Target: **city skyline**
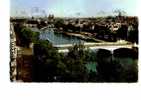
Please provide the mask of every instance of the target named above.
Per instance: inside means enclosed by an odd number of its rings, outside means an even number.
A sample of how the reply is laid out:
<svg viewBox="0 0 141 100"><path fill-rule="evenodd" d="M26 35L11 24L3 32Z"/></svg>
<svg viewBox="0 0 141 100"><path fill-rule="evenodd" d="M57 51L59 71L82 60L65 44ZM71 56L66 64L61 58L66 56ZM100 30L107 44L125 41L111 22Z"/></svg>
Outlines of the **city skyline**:
<svg viewBox="0 0 141 100"><path fill-rule="evenodd" d="M103 16L114 15L113 11L118 9L122 11L126 12L126 15L133 16L137 15L136 14L136 6L137 0L72 0L74 1L68 0L29 0L11 0L10 9L10 15L13 16L48 16L49 14L53 14L58 17L84 17L99 16Z"/></svg>

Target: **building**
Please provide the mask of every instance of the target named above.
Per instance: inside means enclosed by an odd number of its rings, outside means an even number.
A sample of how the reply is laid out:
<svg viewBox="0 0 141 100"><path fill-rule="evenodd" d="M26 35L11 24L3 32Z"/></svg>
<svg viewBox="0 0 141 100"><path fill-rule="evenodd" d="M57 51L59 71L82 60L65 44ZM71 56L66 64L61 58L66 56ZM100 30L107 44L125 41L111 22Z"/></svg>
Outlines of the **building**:
<svg viewBox="0 0 141 100"><path fill-rule="evenodd" d="M17 56L17 52L16 41L16 37L13 26L14 25L10 24L10 59L11 57L10 66L10 80L12 81L16 81L17 71L17 61L16 60Z"/></svg>

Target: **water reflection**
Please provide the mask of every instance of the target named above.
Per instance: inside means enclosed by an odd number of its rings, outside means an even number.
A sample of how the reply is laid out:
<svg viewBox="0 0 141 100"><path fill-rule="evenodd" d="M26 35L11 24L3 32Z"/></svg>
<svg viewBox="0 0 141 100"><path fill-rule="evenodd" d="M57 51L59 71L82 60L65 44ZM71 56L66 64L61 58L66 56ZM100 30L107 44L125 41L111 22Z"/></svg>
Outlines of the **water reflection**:
<svg viewBox="0 0 141 100"><path fill-rule="evenodd" d="M87 42L77 37L65 35L61 33L57 33L53 31L55 30L51 29L49 29L47 30L41 31L40 38L42 40L49 40L53 45L68 44L73 44L82 43Z"/></svg>

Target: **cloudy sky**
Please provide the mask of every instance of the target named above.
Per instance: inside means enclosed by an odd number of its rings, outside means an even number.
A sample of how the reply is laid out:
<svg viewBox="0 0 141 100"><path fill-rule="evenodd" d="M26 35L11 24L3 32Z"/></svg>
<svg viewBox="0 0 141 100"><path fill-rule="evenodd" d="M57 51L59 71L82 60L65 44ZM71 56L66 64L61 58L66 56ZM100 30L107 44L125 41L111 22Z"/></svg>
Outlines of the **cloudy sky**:
<svg viewBox="0 0 141 100"><path fill-rule="evenodd" d="M137 0L11 0L10 7L10 12L11 16L24 16L39 15L43 15L53 14L56 16L61 17L74 17L79 16L83 17L94 16L102 16L111 15L112 13L115 9L119 9L125 11L127 15L136 15L136 8Z"/></svg>

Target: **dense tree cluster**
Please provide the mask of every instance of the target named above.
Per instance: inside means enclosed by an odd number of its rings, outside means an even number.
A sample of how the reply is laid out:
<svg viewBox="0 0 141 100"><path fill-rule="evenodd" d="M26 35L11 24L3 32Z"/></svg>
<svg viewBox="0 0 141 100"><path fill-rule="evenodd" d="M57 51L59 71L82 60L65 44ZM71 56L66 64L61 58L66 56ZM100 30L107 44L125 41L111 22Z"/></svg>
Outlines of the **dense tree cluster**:
<svg viewBox="0 0 141 100"><path fill-rule="evenodd" d="M14 27L17 38L17 43L19 46L28 47L31 42L34 42L34 46L33 51L34 51L32 67L33 69L33 73L32 77L33 81L38 82L136 82L138 79L138 65L137 67L138 52L137 48L129 49L122 48L114 51L113 54L109 51L108 50L100 49L96 52L90 50L85 48L83 45L74 45L73 47L69 48L69 52L66 54L58 53L57 49L53 47L53 45L48 41L40 40L38 39L39 35L39 33L31 31L31 30L25 27L21 24L15 24ZM95 30L92 32L96 32L100 35L99 36L97 35L98 38L104 39L108 32L108 38L116 37L122 39L127 38L129 41L134 42L138 42L138 25L133 25L133 29L128 32L128 27L123 25L117 30L116 35L109 37L112 34L108 28L100 26L96 26ZM62 27L64 31L68 31L72 30L76 32L81 29L79 28L81 27L76 27L71 24L65 25L63 21L64 20L58 20L55 24L56 28ZM90 64L91 67L96 67L95 71L86 67ZM85 26L86 29L90 26ZM124 34L127 33L129 34Z"/></svg>
<svg viewBox="0 0 141 100"><path fill-rule="evenodd" d="M58 53L57 49L53 47L53 46L49 41L39 40L38 41L38 37L39 33L34 32L29 29L26 28L19 24L16 24L14 28L17 36L19 45L24 47L28 47L30 42L35 42L33 50L34 51L33 56L32 68L33 68L32 78L34 82L136 82L138 79L138 65L137 67L138 52L137 48L129 49L122 48L114 51L113 54L109 51L108 50L100 49L96 52L90 50L85 48L82 44L76 45L72 46L74 47L69 48L69 52L66 54ZM95 65L93 64L90 66L95 67L96 67L96 72L91 69L89 70L87 66L90 63L96 63ZM106 30L101 30L104 31L99 33L103 34L108 30L104 29ZM131 33L137 31L135 30L130 30ZM120 29L121 33L123 28L123 31L125 27ZM131 38L136 38L132 33L133 37ZM120 33L119 36L120 38Z"/></svg>
<svg viewBox="0 0 141 100"><path fill-rule="evenodd" d="M133 42L134 44L134 42L138 43L138 38L139 40L138 35L139 31L138 30L138 23L137 25L133 25L133 30L132 30L128 32L128 36L127 40Z"/></svg>
<svg viewBox="0 0 141 100"><path fill-rule="evenodd" d="M16 24L15 23L14 28L16 34L17 42L16 40L17 44L17 45L25 47L29 47L29 44L32 42L36 42L38 40L39 34L38 32L35 32L30 29L25 27L25 26L22 25L24 24Z"/></svg>
<svg viewBox="0 0 141 100"><path fill-rule="evenodd" d="M51 44L47 41L39 41L34 47L34 72L33 77L34 75L34 81L43 81L50 82L55 81L72 82L80 82L87 81L88 74L87 76L87 70L84 63L85 63L84 59L85 59L84 55L85 51L77 46L77 45L72 48L70 48L70 52L65 56L64 54L61 54L57 52L57 49L53 48Z"/></svg>
<svg viewBox="0 0 141 100"><path fill-rule="evenodd" d="M34 78L33 81L40 82L136 82L138 78L138 73L137 62L135 62L135 58L129 55L122 57L118 56L123 53L123 49L115 51L113 56L110 51L102 49L99 49L96 53L92 51L84 49L84 45L75 45L71 48L70 48L68 53L66 54L62 54L57 52L57 48L56 50L48 41L40 41L34 45L34 60L33 64L34 74L33 73ZM86 66L86 64L90 62L97 62L96 68L96 72L91 70L90 69L90 72ZM138 52L132 52L131 55L133 55L137 53ZM127 61L131 61L130 64L126 64L130 62ZM126 61L127 62L123 62L122 60ZM128 57L130 59L125 59ZM127 51L131 52L129 51L131 50L126 50Z"/></svg>

